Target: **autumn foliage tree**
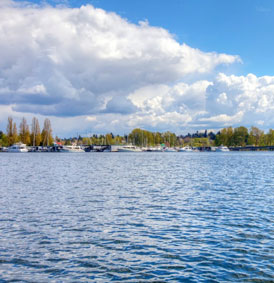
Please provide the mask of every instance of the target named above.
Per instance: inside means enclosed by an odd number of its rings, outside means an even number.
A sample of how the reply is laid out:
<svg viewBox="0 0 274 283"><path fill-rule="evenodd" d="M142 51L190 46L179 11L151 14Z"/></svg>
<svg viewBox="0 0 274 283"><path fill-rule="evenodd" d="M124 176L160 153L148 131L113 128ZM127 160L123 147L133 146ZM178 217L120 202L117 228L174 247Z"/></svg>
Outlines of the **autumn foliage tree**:
<svg viewBox="0 0 274 283"><path fill-rule="evenodd" d="M21 122L20 125L20 130L19 134L20 140L21 142L28 145L29 143L30 145L30 134L29 127L25 118L23 117Z"/></svg>
<svg viewBox="0 0 274 283"><path fill-rule="evenodd" d="M17 129L16 124L17 123L13 122L13 118L12 117L8 117L7 131L7 135L8 143L9 146L17 142L18 138L17 133Z"/></svg>
<svg viewBox="0 0 274 283"><path fill-rule="evenodd" d="M48 146L53 143L52 131L51 124L50 120L47 117L44 122L44 126L41 137L42 138L42 142L43 146Z"/></svg>
<svg viewBox="0 0 274 283"><path fill-rule="evenodd" d="M39 146L41 142L41 136L39 122L37 118L35 117L33 117L32 121L31 130L32 128L31 133L31 144L34 146Z"/></svg>

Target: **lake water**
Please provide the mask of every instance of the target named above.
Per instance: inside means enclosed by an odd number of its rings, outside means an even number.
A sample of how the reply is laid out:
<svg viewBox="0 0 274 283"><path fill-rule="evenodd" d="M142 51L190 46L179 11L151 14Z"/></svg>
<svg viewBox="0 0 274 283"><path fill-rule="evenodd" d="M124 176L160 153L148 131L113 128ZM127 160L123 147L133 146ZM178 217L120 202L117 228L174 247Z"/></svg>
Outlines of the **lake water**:
<svg viewBox="0 0 274 283"><path fill-rule="evenodd" d="M274 282L274 152L230 152L228 153L81 153L30 153L22 154L0 153L0 281L41 282L202 282Z"/></svg>

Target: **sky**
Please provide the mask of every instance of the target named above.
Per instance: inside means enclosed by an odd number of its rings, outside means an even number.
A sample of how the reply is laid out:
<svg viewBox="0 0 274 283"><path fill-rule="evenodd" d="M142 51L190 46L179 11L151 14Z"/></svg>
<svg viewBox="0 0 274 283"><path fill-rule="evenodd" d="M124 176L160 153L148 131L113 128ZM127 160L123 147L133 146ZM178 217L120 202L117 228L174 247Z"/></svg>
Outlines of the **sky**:
<svg viewBox="0 0 274 283"><path fill-rule="evenodd" d="M266 131L274 126L274 68L273 36L274 24L274 1L256 0L227 1L211 0L177 0L167 1L161 0L139 1L117 0L70 0L26 1L0 0L0 130L5 131L8 116L12 116L19 126L21 118L25 116L30 124L33 116L38 118L42 127L45 117L51 120L54 134L63 137L111 132L115 134L129 133L132 129L137 128L161 132L169 130L178 134L206 130L217 130L230 126L256 126Z"/></svg>

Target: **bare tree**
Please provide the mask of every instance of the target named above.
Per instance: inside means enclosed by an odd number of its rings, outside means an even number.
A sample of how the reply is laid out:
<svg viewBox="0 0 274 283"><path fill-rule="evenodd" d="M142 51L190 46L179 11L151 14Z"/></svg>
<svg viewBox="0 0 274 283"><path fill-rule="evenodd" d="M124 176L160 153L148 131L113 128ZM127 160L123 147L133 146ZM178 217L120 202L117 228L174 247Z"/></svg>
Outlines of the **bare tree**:
<svg viewBox="0 0 274 283"><path fill-rule="evenodd" d="M13 122L13 118L12 117L8 117L7 131L8 143L10 145L14 144L17 140L17 129L16 124L17 123Z"/></svg>
<svg viewBox="0 0 274 283"><path fill-rule="evenodd" d="M25 144L29 144L30 142L30 136L29 127L25 118L23 117L21 122L20 125L20 134L19 132L21 142L23 142Z"/></svg>
<svg viewBox="0 0 274 283"><path fill-rule="evenodd" d="M49 119L47 117L44 122L44 127L42 133L42 138L43 146L48 146L53 142L52 133L51 123Z"/></svg>
<svg viewBox="0 0 274 283"><path fill-rule="evenodd" d="M41 136L39 122L37 118L35 117L33 117L32 122L32 127L31 125L32 130L31 137L32 145L35 146L39 146L41 141Z"/></svg>

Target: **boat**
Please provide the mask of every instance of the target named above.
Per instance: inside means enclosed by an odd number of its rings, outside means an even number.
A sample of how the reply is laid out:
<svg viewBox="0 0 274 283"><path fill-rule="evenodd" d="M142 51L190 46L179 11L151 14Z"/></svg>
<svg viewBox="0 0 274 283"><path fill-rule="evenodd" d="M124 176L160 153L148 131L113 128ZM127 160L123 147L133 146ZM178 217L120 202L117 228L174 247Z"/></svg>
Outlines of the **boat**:
<svg viewBox="0 0 274 283"><path fill-rule="evenodd" d="M142 149L138 147L131 145L126 145L122 146L118 148L118 152L142 152Z"/></svg>
<svg viewBox="0 0 274 283"><path fill-rule="evenodd" d="M63 152L77 153L81 153L86 151L84 149L83 150L81 146L75 145L65 145L67 146L63 146L62 151Z"/></svg>
<svg viewBox="0 0 274 283"><path fill-rule="evenodd" d="M217 147L215 151L218 152L229 152L230 151L228 147L226 146L222 146L224 145Z"/></svg>
<svg viewBox="0 0 274 283"><path fill-rule="evenodd" d="M165 147L164 152L177 152L175 148L166 148Z"/></svg>
<svg viewBox="0 0 274 283"><path fill-rule="evenodd" d="M26 144L20 143L16 143L14 144L7 149L7 152L15 152L19 153L19 152L23 153L28 152L28 150Z"/></svg>
<svg viewBox="0 0 274 283"><path fill-rule="evenodd" d="M150 147L150 150L148 151L155 152L163 152L163 148L159 146L160 147Z"/></svg>
<svg viewBox="0 0 274 283"><path fill-rule="evenodd" d="M184 146L186 147L179 148L178 152L192 152L193 151L191 147L189 146Z"/></svg>

